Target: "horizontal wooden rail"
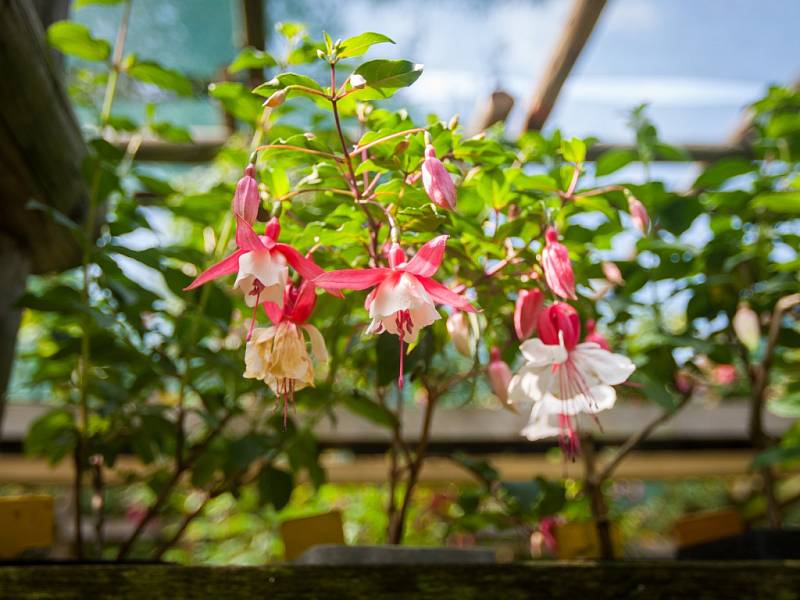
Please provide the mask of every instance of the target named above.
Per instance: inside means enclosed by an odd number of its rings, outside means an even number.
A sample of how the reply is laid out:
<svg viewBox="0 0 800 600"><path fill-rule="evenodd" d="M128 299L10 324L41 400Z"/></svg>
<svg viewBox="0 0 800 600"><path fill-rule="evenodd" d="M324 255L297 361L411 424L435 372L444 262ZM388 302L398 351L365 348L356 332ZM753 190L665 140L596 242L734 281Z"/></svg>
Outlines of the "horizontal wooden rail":
<svg viewBox="0 0 800 600"><path fill-rule="evenodd" d="M206 567L161 565L101 565L82 564L0 566L0 597L18 600L57 598L92 598L98 600L118 598L157 600L161 598L268 598L275 600L294 598L409 598L445 600L487 597L511 599L546 597L550 600L572 600L577 597L590 597L597 600L627 598L797 598L800 587L800 564L796 561L622 561L606 563L541 563L492 565L472 564L433 565Z"/></svg>

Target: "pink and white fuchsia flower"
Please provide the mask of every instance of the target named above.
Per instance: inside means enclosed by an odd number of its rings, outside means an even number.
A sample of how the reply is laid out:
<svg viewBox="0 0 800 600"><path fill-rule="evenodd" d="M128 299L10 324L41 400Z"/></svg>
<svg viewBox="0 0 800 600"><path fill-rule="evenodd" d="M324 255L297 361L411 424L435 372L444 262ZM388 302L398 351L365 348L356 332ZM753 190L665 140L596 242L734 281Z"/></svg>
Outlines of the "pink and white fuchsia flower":
<svg viewBox="0 0 800 600"><path fill-rule="evenodd" d="M581 330L579 317L574 308L564 302L556 302L542 311L538 324L538 337L525 341L520 348L526 362L509 383L509 398L512 403L534 401L529 424L521 433L530 440L559 435L564 452L572 457L579 451L574 417L581 413L593 415L614 405L616 398L614 386L625 382L636 368L627 357L609 352L593 342L579 343ZM555 416L558 424L552 422Z"/></svg>
<svg viewBox="0 0 800 600"><path fill-rule="evenodd" d="M448 236L441 235L423 245L411 260L407 261L403 250L397 243L393 243L388 252L389 268L346 269L324 273L313 280L315 284L326 289L345 289L360 290L375 287L366 298L365 305L371 319L367 333L380 333L385 331L398 336L400 343L400 374L397 385L402 388L404 344L415 342L420 330L441 318L435 307L435 303L445 304L466 312L476 312L467 299L432 279L442 261Z"/></svg>
<svg viewBox="0 0 800 600"><path fill-rule="evenodd" d="M554 294L565 299L576 299L575 288L575 279L567 248L558 241L558 234L553 227L548 227L545 233L545 246L541 254L541 262L547 285Z"/></svg>
<svg viewBox="0 0 800 600"><path fill-rule="evenodd" d="M455 185L450 175L443 164L437 157L434 147L429 143L425 147L424 159L421 168L423 186L427 194L433 203L442 208L455 209L456 205L456 190Z"/></svg>

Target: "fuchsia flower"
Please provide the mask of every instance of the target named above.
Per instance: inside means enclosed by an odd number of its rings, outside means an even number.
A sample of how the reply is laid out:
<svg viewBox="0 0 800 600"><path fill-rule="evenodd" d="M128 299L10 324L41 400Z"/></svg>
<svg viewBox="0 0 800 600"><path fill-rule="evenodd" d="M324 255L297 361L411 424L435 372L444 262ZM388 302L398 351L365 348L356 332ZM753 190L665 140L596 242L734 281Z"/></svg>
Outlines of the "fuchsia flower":
<svg viewBox="0 0 800 600"><path fill-rule="evenodd" d="M284 426L287 420L289 403L293 402L295 391L314 384L314 368L311 358L319 362L327 362L328 356L323 337L319 330L306 322L313 311L316 301L315 286L307 281L297 286L290 283L285 286L281 304L264 302L265 312L275 325L268 327L255 329L246 345L244 377L264 381L275 393L278 401L283 400ZM304 334L308 336L311 349L311 357L308 353Z"/></svg>
<svg viewBox="0 0 800 600"><path fill-rule="evenodd" d="M735 366L731 364L720 364L713 367L711 374L712 379L717 385L724 386L730 385L736 381L737 375Z"/></svg>
<svg viewBox="0 0 800 600"><path fill-rule="evenodd" d="M508 405L508 390L509 384L512 378L512 373L508 364L503 361L501 357L499 348L493 347L491 351L490 362L487 369L490 384L493 392L501 401L504 405Z"/></svg>
<svg viewBox="0 0 800 600"><path fill-rule="evenodd" d="M328 289L345 289L360 290L375 287L366 298L365 306L372 321L366 333L380 333L384 331L397 335L400 342L400 374L397 385L402 388L404 343L413 343L417 338L420 329L441 318L435 307L435 303L447 304L456 309L468 312L476 312L467 299L432 279L442 261L448 236L443 234L424 244L410 261L406 261L405 255L399 244L393 243L388 253L390 268L348 269L328 272L318 276L313 280L316 285Z"/></svg>
<svg viewBox="0 0 800 600"><path fill-rule="evenodd" d="M545 276L546 283L553 293L564 299L576 299L574 275L567 248L558 241L558 235L554 227L548 227L545 233L546 243L541 255L541 261Z"/></svg>
<svg viewBox="0 0 800 600"><path fill-rule="evenodd" d="M568 456L574 457L579 449L573 418L580 413L594 414L613 406L616 399L614 385L624 382L636 368L627 357L609 352L593 342L578 343L580 338L580 319L574 308L564 302L556 302L541 312L538 324L538 337L523 342L520 348L526 362L512 379L509 386L509 397L512 403L533 401L530 421L521 434L532 440L559 434L562 447ZM557 427L549 421L551 416L559 418Z"/></svg>
<svg viewBox="0 0 800 600"><path fill-rule="evenodd" d="M605 350L610 350L610 346L606 338L596 330L596 324L594 320L590 319L586 321L586 335L584 339L585 342L593 342Z"/></svg>
<svg viewBox="0 0 800 600"><path fill-rule="evenodd" d="M453 180L441 161L436 156L434 147L428 142L424 153L425 157L421 167L423 185L426 192L433 203L443 208L455 209L456 205L456 189Z"/></svg>
<svg viewBox="0 0 800 600"><path fill-rule="evenodd" d="M620 285L624 283L624 279L618 266L614 262L604 261L601 266L603 274L607 281L611 284L616 285Z"/></svg>
<svg viewBox="0 0 800 600"><path fill-rule="evenodd" d="M323 272L312 260L304 257L293 247L276 241L280 233L280 226L277 218L273 218L266 224L264 236L257 235L250 224L240 215L236 213L237 225L236 239L238 248L235 252L209 268L198 276L185 290L191 290L211 280L233 273L238 273L233 286L243 291L248 306L253 307L261 303L268 301L281 305L283 301L283 292L288 276L287 262L305 279L312 279Z"/></svg>
<svg viewBox="0 0 800 600"><path fill-rule="evenodd" d="M535 333L539 315L543 308L544 296L541 290L537 288L529 290L520 290L515 304L514 317L514 324L516 335L521 342Z"/></svg>
<svg viewBox="0 0 800 600"><path fill-rule="evenodd" d="M629 193L627 194L629 210L633 224L642 233L647 233L650 221L648 213L644 205L636 197Z"/></svg>

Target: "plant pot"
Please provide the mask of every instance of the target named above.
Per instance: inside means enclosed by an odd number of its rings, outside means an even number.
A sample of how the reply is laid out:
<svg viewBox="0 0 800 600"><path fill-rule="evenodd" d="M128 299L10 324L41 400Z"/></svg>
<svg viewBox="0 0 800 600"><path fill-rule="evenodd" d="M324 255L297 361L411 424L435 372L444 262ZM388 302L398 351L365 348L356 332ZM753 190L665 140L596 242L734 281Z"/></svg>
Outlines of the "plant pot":
<svg viewBox="0 0 800 600"><path fill-rule="evenodd" d="M45 495L25 495L0 497L0 559L10 559L18 556L28 550L45 548L51 545L53 540L53 497Z"/></svg>
<svg viewBox="0 0 800 600"><path fill-rule="evenodd" d="M676 522L673 529L679 548L694 546L741 534L744 530L744 524L738 512L732 509L719 509L699 512L685 515Z"/></svg>
<svg viewBox="0 0 800 600"><path fill-rule="evenodd" d="M382 565L444 565L489 564L496 563L494 550L484 548L472 548L468 549L423 547L411 547L387 545L370 545L350 546L335 544L322 544L310 548L294 561L294 565L337 566Z"/></svg>
<svg viewBox="0 0 800 600"><path fill-rule="evenodd" d="M736 560L773 560L800 559L800 529L777 530L761 529L755 529L743 533L708 542L682 547L677 551L677 559L682 560L715 560L719 559Z"/></svg>

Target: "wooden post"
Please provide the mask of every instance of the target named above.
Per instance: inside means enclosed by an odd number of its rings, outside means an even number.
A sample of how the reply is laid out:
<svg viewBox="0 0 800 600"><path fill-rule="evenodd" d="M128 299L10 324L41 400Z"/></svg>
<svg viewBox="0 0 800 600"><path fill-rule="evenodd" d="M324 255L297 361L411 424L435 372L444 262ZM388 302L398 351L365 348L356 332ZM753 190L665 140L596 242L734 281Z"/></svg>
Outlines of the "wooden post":
<svg viewBox="0 0 800 600"><path fill-rule="evenodd" d="M78 222L82 221L87 205L87 195L80 168L87 152L79 127L60 81L60 70L54 55L44 42L44 26L66 15L68 0L36 0L35 5L27 0L0 0L0 106L0 287L3 291L0 301L0 430L21 312L13 306L24 290L28 274L59 270L79 264L80 247L71 230L58 224L45 211L28 209L29 200L34 200L59 212Z"/></svg>
<svg viewBox="0 0 800 600"><path fill-rule="evenodd" d="M514 104L514 98L502 89L496 89L490 96L488 100L478 112L469 130L474 133L479 133L487 129L498 122L504 122L507 118Z"/></svg>
<svg viewBox="0 0 800 600"><path fill-rule="evenodd" d="M552 111L561 89L591 33L606 3L606 0L575 0L572 11L546 71L532 97L526 121L526 130L540 130Z"/></svg>

